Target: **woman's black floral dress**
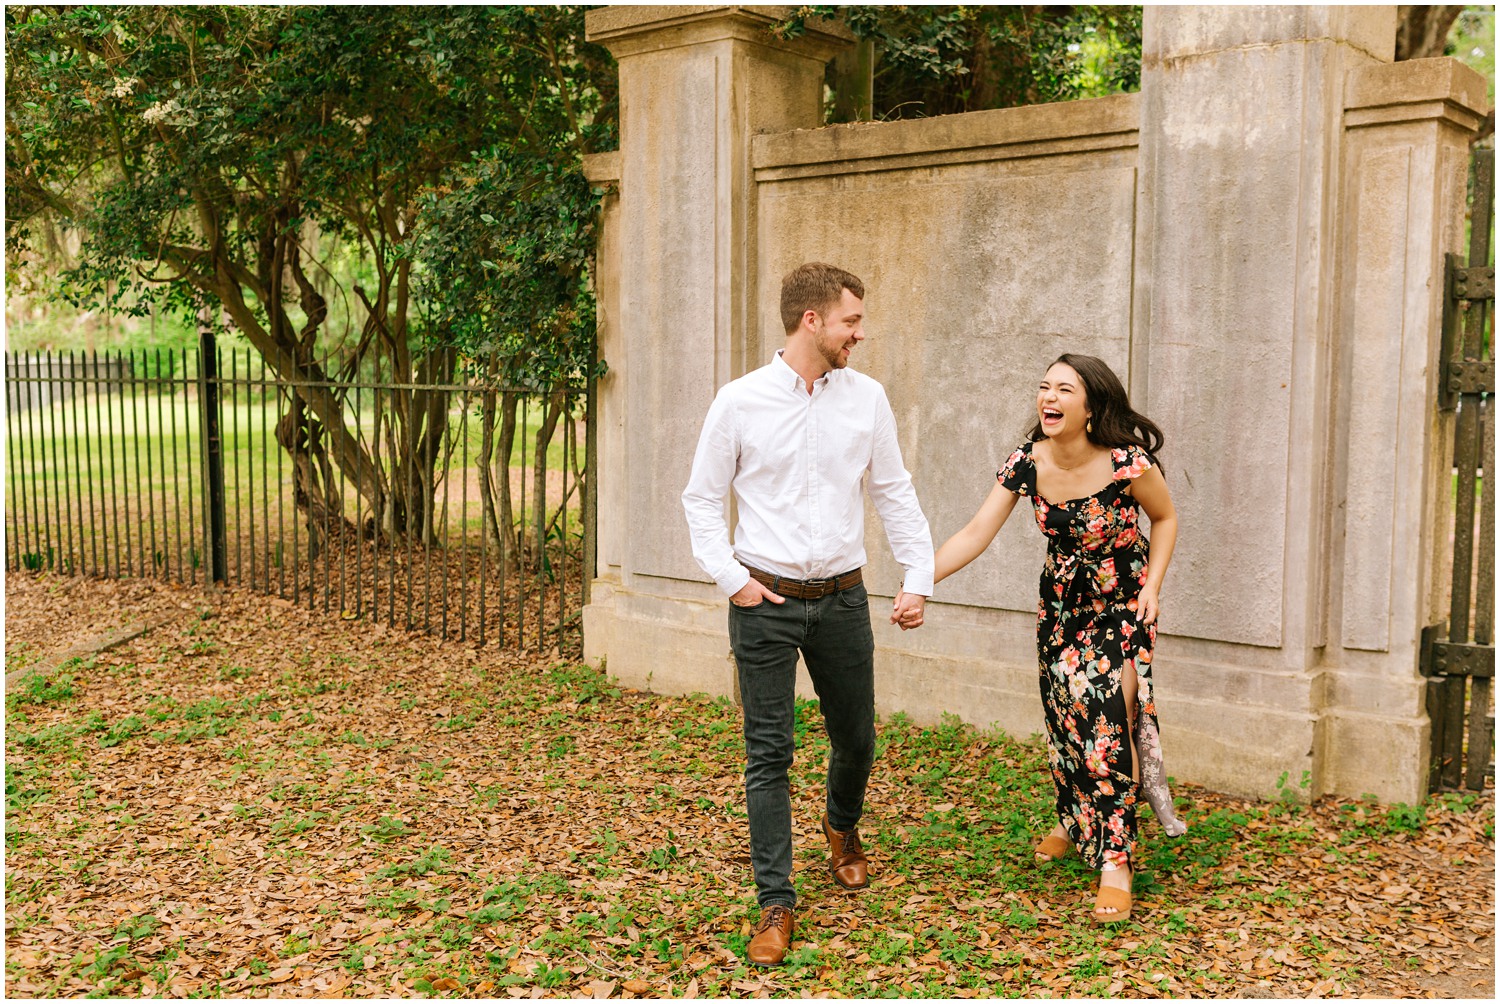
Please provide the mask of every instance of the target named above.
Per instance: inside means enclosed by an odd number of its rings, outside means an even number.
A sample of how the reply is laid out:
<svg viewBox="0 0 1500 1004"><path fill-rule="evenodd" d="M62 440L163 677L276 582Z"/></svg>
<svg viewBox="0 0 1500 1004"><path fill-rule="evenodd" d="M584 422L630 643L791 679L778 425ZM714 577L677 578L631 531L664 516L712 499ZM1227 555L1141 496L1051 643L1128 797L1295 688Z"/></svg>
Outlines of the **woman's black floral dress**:
<svg viewBox="0 0 1500 1004"><path fill-rule="evenodd" d="M1143 793L1169 835L1181 835L1187 828L1174 816L1162 761L1150 674L1156 627L1138 622L1136 601L1147 574L1148 540L1138 527L1139 505L1126 488L1153 463L1145 451L1132 447L1112 450L1113 481L1094 495L1053 504L1038 493L1030 441L1015 450L997 476L1004 488L1031 499L1039 527L1049 542L1041 577L1037 644L1051 768L1057 792L1057 815L1080 855L1093 870L1128 866L1136 840L1136 802ZM1139 683L1133 751L1122 687L1122 672L1133 665ZM1132 778L1132 752L1140 761L1140 792Z"/></svg>

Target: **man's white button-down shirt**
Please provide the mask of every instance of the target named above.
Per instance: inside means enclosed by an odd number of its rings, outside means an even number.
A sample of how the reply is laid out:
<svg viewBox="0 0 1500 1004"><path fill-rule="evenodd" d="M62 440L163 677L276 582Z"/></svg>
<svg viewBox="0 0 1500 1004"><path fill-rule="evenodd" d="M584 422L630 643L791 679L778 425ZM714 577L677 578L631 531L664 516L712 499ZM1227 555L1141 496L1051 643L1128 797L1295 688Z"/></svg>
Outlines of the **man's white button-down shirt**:
<svg viewBox="0 0 1500 1004"><path fill-rule="evenodd" d="M772 362L721 388L706 417L683 498L695 559L727 595L733 595L749 581L747 566L799 580L830 578L865 565L863 484L868 474L868 490L896 558L905 570L904 591L929 597L933 591L934 556L929 527L901 458L893 413L880 382L850 369L834 369L814 382L812 393L778 352ZM732 489L739 517L731 547L725 521L725 500Z"/></svg>

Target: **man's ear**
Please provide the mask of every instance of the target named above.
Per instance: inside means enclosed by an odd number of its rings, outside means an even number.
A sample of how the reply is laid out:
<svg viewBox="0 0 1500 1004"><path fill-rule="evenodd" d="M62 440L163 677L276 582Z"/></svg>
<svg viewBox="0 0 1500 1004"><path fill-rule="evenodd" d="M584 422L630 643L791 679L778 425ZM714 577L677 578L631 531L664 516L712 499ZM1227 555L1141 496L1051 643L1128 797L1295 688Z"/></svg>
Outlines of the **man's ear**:
<svg viewBox="0 0 1500 1004"><path fill-rule="evenodd" d="M807 309L802 316L802 324L806 325L809 329L815 328L815 322L819 316L816 310Z"/></svg>

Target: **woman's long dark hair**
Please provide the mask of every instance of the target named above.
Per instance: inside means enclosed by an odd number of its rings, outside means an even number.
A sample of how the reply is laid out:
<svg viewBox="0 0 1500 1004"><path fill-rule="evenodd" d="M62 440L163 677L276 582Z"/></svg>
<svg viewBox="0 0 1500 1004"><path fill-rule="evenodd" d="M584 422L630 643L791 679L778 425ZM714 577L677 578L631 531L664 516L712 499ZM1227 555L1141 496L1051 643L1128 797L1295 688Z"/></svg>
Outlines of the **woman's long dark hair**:
<svg viewBox="0 0 1500 1004"><path fill-rule="evenodd" d="M1073 368L1083 383L1086 402L1092 413L1092 430L1085 433L1092 444L1114 449L1134 445L1143 449L1155 463L1164 441L1162 431L1145 416L1133 410L1121 381L1105 362L1093 356L1065 353L1048 366L1063 363ZM1045 435L1039 419L1027 434L1029 441L1040 441Z"/></svg>

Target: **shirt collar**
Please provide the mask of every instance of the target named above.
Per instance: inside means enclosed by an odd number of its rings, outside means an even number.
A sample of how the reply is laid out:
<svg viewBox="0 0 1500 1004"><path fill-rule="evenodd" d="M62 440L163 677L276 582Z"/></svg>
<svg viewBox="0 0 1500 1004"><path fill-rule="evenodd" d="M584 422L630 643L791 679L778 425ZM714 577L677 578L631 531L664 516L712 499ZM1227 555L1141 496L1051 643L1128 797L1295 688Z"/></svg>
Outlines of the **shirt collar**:
<svg viewBox="0 0 1500 1004"><path fill-rule="evenodd" d="M783 357L784 349L779 349L775 352L771 365L776 371L776 381L785 384L789 384L805 394L806 390L802 377L785 362ZM831 369L813 382L815 387L830 383L835 373L840 372L836 369Z"/></svg>

